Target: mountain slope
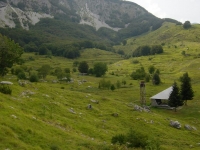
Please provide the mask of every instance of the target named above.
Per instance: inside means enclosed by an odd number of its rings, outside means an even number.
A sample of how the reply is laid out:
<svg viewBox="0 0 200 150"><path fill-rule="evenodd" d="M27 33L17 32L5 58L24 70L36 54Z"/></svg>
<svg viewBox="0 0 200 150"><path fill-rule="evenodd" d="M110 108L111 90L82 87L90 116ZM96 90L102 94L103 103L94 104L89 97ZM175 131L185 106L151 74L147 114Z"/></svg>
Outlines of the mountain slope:
<svg viewBox="0 0 200 150"><path fill-rule="evenodd" d="M4 24L0 25L3 26L8 25L6 26L14 27L13 17L8 17L13 14L13 13L17 15L21 25L23 28L28 29L28 23L34 24L38 22L40 18L49 17L55 17L56 14L64 14L73 19L78 19L82 25L85 23L91 25L97 29L101 27L105 27L110 28L115 30L119 30L119 28L125 28L125 25L131 23L131 20L148 12L141 7L133 3L127 2L123 2L118 0L114 1L110 0L105 0L101 1L97 0L81 0L83 1L75 0L37 0L33 1L29 0L30 1L18 0L8 0L9 4L2 0L0 4L2 13L0 18Z"/></svg>
<svg viewBox="0 0 200 150"><path fill-rule="evenodd" d="M190 47L194 47L191 49L198 49L198 44L199 46L200 39L199 34L200 36L200 29L199 31L200 25L192 25L192 28L188 29L184 29L182 25L177 25L173 23L165 22L162 26L162 27L155 31L149 32L140 36L137 36L127 39L127 44L124 46L117 46L114 48L119 49L123 49L127 54L132 55L132 53L138 46L147 45L157 45L155 44L161 45L165 48L168 49L173 48L184 51L185 50Z"/></svg>

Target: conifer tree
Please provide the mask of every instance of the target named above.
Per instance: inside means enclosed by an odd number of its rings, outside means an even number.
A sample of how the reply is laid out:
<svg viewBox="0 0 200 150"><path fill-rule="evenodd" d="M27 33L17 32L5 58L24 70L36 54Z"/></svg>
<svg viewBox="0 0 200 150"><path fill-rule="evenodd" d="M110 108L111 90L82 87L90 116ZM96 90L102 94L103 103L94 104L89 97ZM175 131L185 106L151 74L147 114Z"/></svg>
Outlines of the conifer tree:
<svg viewBox="0 0 200 150"><path fill-rule="evenodd" d="M154 74L152 78L153 84L155 85L159 85L161 81L159 74L155 73Z"/></svg>
<svg viewBox="0 0 200 150"><path fill-rule="evenodd" d="M187 71L186 74L185 72L181 78L180 76L181 86L180 92L181 98L185 103L186 106L187 104L187 100L192 100L194 95L194 94L191 84L191 79L188 74Z"/></svg>
<svg viewBox="0 0 200 150"><path fill-rule="evenodd" d="M168 101L168 105L171 107L175 107L175 112L176 110L176 109L178 106L182 106L183 104L183 102L180 96L179 89L176 82L174 82L173 87L173 89L169 97Z"/></svg>

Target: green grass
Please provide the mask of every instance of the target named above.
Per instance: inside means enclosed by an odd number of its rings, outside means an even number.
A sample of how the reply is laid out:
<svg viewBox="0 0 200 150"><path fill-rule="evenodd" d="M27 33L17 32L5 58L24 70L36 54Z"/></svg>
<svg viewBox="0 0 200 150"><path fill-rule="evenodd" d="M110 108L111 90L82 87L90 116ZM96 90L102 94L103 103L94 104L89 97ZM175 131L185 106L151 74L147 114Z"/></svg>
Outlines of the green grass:
<svg viewBox="0 0 200 150"><path fill-rule="evenodd" d="M11 96L0 93L0 149L39 150L68 149L72 150L105 149L118 149L111 145L111 138L118 134L126 134L131 127L145 134L159 139L161 145L161 149L186 150L192 146L194 150L198 150L200 147L196 144L200 142L200 121L199 117L200 113L200 95L198 91L200 90L200 58L197 57L199 53L199 43L193 39L193 34L189 34L189 38L184 40L185 47L180 46L180 41L173 39L165 39L164 53L159 55L135 58L124 60L116 54L95 49L89 49L82 51L82 56L76 60L80 61L87 60L91 68L95 62L101 61L108 63L108 71L104 78L114 83L118 81L126 80L126 85L113 91L109 90L102 90L98 89L98 82L103 78L98 78L91 76L79 76L77 72L71 73L74 83L52 83L52 80L56 80L56 77L48 75L46 80L47 82L32 83L28 84L24 87L19 86L16 77L10 74L0 80L8 80L14 83L11 87L13 92ZM150 82L146 84L146 99L148 106L150 102L149 98L172 85L176 80L180 86L179 78L183 73L187 71L192 79L192 86L195 92L195 96L193 100L188 102L188 106L183 106L179 108L177 112L171 110L167 110L152 108L150 113L134 111L130 104L140 104L140 89L139 87L140 81L131 80L130 75L131 73L142 66L147 70L150 65L153 65L161 71L160 75L162 82L160 86L155 86ZM47 58L29 53L25 53L22 57L26 60L25 65L37 69L44 64L48 64L53 68L59 67L72 69L74 60L57 57ZM135 38L139 45L145 41L151 43L147 40L152 36L151 40L157 39L160 35L164 34L165 28L170 31L165 34L171 34L177 30L185 33L190 31L178 30L181 27L172 25L165 25L157 31ZM177 129L170 127L169 120L178 120L182 125L182 129ZM185 123L197 128L197 131L187 131L184 127ZM133 49L128 45L123 47L127 52ZM189 56L183 56L181 53L184 49ZM90 100L98 100L100 104L92 103ZM87 109L88 104L92 104L92 110ZM27 60L31 55L35 60L33 61ZM132 63L136 58L140 62L136 64ZM113 117L112 113L118 113L119 117ZM81 80L86 80L87 82L80 83ZM75 113L69 112L72 108ZM177 48L171 46L177 44ZM132 39L128 39L129 44ZM167 43L170 43L170 49ZM193 29L189 32L193 33ZM185 49L189 46L189 50ZM198 28L198 25L193 28Z"/></svg>

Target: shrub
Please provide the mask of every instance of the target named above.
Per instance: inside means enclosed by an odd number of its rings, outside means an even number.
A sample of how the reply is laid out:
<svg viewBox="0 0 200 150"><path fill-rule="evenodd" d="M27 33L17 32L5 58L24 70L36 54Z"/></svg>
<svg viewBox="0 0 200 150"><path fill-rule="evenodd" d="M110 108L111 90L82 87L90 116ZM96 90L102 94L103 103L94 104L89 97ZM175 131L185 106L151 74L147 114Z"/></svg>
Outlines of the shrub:
<svg viewBox="0 0 200 150"><path fill-rule="evenodd" d="M38 82L39 79L37 74L32 74L29 79L30 82Z"/></svg>
<svg viewBox="0 0 200 150"><path fill-rule="evenodd" d="M112 136L111 143L114 144L119 143L120 145L125 144L125 135L121 134L117 135L113 137Z"/></svg>
<svg viewBox="0 0 200 150"><path fill-rule="evenodd" d="M10 94L11 96L12 91L9 86L5 85L0 85L0 92L6 94Z"/></svg>
<svg viewBox="0 0 200 150"><path fill-rule="evenodd" d="M160 148L160 142L157 140L151 137L149 137L145 134L132 129L130 129L130 130L126 135L120 134L117 135L112 137L111 141L113 144L117 144L124 145L126 144L128 148L141 148L147 150L159 150Z"/></svg>
<svg viewBox="0 0 200 150"><path fill-rule="evenodd" d="M113 92L115 90L115 86L112 84L110 88Z"/></svg>
<svg viewBox="0 0 200 150"><path fill-rule="evenodd" d="M26 79L26 77L25 72L22 72L18 73L17 77L19 78L17 79Z"/></svg>
<svg viewBox="0 0 200 150"><path fill-rule="evenodd" d="M99 81L99 88L102 89L110 89L111 85L111 84L110 80L106 81L107 80L103 79Z"/></svg>
<svg viewBox="0 0 200 150"><path fill-rule="evenodd" d="M25 72L24 71L21 67L18 67L14 69L14 74L17 75L21 72Z"/></svg>
<svg viewBox="0 0 200 150"><path fill-rule="evenodd" d="M64 72L65 70L65 73L70 73L70 68L65 68Z"/></svg>
<svg viewBox="0 0 200 150"><path fill-rule="evenodd" d="M138 64L140 62L136 59L134 59L133 62L133 64Z"/></svg>
<svg viewBox="0 0 200 150"><path fill-rule="evenodd" d="M77 72L77 69L75 68L73 68L73 72Z"/></svg>
<svg viewBox="0 0 200 150"><path fill-rule="evenodd" d="M128 147L140 147L144 148L146 146L146 142L148 139L149 138L145 135L137 131L134 131L132 128L128 133L126 139L129 144L128 143Z"/></svg>

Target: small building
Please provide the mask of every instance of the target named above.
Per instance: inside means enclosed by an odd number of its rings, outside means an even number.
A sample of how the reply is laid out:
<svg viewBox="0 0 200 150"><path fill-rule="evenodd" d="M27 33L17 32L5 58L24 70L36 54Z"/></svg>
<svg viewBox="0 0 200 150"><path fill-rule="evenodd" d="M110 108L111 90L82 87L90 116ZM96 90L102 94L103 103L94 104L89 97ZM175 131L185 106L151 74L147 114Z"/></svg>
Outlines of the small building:
<svg viewBox="0 0 200 150"><path fill-rule="evenodd" d="M155 95L150 98L151 100L151 106L164 107L169 107L168 104L168 100L170 95L173 90L173 87L172 86L159 93Z"/></svg>

